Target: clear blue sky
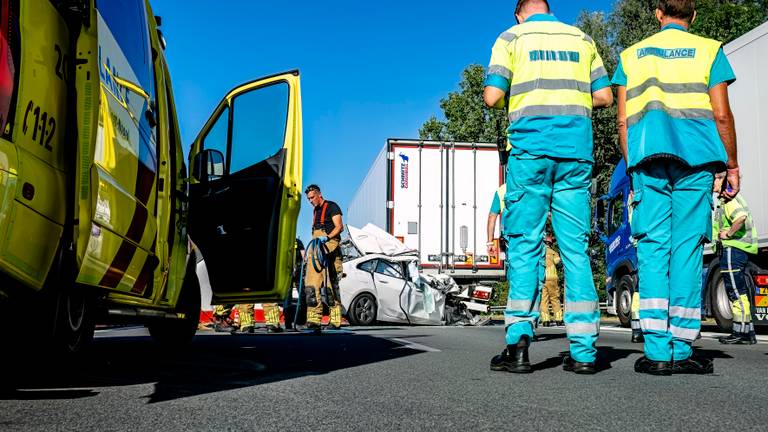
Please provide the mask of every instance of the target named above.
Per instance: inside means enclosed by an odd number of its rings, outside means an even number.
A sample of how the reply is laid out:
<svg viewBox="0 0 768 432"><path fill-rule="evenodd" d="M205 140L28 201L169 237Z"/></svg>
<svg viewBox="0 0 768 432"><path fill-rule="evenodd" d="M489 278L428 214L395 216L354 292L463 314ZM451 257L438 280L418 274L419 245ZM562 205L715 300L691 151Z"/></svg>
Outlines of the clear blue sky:
<svg viewBox="0 0 768 432"><path fill-rule="evenodd" d="M304 132L304 184L318 183L327 198L335 201L345 210L373 160L388 138L417 138L420 125L432 115L440 115L439 100L457 87L463 68L472 63L487 65L492 45L499 33L514 24L515 0L491 0L483 2L443 0L335 1L300 0L277 2L246 0L151 0L154 12L163 18L162 29L168 44L167 50L185 151L223 95L239 83L276 72L297 68L301 70ZM550 0L553 11L562 21L572 24L581 10L608 10L614 0ZM303 200L297 233L304 239L308 238L311 213L309 204Z"/></svg>

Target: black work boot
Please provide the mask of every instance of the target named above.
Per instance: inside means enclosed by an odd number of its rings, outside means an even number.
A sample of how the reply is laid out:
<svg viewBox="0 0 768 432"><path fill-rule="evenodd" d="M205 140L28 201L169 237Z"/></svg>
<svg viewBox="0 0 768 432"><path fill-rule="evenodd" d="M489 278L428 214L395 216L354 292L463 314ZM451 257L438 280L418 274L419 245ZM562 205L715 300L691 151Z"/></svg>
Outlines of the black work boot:
<svg viewBox="0 0 768 432"><path fill-rule="evenodd" d="M672 374L672 368L670 362L662 361L654 361L649 359L645 356L642 356L635 362L634 369L636 373L643 373L660 376L667 376Z"/></svg>
<svg viewBox="0 0 768 432"><path fill-rule="evenodd" d="M508 345L506 349L500 354L493 357L490 364L490 369L494 371L505 371L513 373L531 373L532 371L528 354L528 348L529 344L527 336L522 336L517 345Z"/></svg>
<svg viewBox="0 0 768 432"><path fill-rule="evenodd" d="M673 361L672 368L672 373L677 374L709 374L713 373L713 361L710 359L702 357L694 353L692 356L687 359L678 361Z"/></svg>
<svg viewBox="0 0 768 432"><path fill-rule="evenodd" d="M754 332L746 333L736 332L732 332L730 335L719 338L719 342L722 344L755 344L757 341Z"/></svg>
<svg viewBox="0 0 768 432"><path fill-rule="evenodd" d="M573 359L570 355L565 355L563 362L563 370L566 371L573 372L577 374L596 374L595 362L578 362Z"/></svg>
<svg viewBox="0 0 768 432"><path fill-rule="evenodd" d="M644 341L644 337L641 329L632 329L632 333L631 340L632 343L643 343Z"/></svg>

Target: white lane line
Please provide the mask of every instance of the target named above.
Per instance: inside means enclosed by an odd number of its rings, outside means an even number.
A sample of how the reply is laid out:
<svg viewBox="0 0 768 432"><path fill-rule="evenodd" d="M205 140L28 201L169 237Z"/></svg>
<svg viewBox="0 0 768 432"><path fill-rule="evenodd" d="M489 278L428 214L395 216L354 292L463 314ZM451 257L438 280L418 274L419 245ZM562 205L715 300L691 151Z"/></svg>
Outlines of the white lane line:
<svg viewBox="0 0 768 432"><path fill-rule="evenodd" d="M621 333L631 333L631 328L615 327L611 327L601 326L599 331L609 331ZM726 333L706 332L701 333L702 338L704 338L716 340L721 337L727 335ZM768 335L756 335L758 342L768 342Z"/></svg>
<svg viewBox="0 0 768 432"><path fill-rule="evenodd" d="M428 352L441 352L441 350L417 343L405 339L397 338L389 338L387 339L398 344L402 345L402 347L419 351Z"/></svg>

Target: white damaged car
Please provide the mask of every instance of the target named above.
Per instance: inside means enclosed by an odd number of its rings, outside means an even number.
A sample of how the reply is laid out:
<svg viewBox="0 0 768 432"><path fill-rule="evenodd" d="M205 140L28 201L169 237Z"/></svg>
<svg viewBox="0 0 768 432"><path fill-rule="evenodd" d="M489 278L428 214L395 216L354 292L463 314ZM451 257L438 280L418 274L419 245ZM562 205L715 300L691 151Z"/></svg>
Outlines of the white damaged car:
<svg viewBox="0 0 768 432"><path fill-rule="evenodd" d="M460 323L478 325L483 318L473 316L458 296L461 289L449 275L427 275L420 272L417 251L410 250L394 237L374 225L368 224L362 229L348 226L349 239L343 242L344 262L343 267L345 276L340 283L340 297L349 322L353 325L371 325L377 321L403 324L436 325Z"/></svg>

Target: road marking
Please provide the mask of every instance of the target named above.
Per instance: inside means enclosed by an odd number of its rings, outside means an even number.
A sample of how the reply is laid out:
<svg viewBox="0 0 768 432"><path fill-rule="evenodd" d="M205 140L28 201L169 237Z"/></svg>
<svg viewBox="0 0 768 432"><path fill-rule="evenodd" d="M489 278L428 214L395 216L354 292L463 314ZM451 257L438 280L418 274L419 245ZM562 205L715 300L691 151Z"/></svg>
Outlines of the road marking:
<svg viewBox="0 0 768 432"><path fill-rule="evenodd" d="M611 327L601 326L600 329L602 331L609 331L621 333L631 333L631 328L615 327ZM702 338L716 340L721 337L728 335L724 333L708 332L702 332L701 334ZM768 342L768 335L756 335L758 342L763 343Z"/></svg>
<svg viewBox="0 0 768 432"><path fill-rule="evenodd" d="M389 340L398 344L402 345L402 347L419 351L428 352L441 352L441 350L417 343L405 339L397 338L388 338Z"/></svg>

